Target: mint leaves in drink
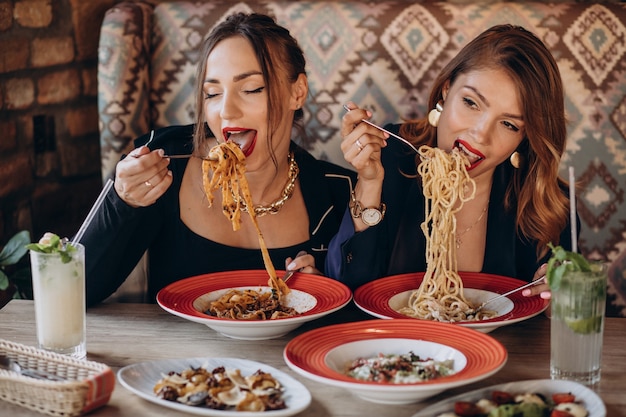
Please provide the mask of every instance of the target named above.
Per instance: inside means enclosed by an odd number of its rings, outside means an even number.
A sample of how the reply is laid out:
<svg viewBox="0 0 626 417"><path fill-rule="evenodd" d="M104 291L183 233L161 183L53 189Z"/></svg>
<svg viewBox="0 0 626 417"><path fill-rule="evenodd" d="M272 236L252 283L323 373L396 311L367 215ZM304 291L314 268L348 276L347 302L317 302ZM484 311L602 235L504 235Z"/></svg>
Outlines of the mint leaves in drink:
<svg viewBox="0 0 626 417"><path fill-rule="evenodd" d="M33 243L26 245L26 248L33 251L43 253L59 253L63 263L68 263L71 259L72 253L76 252L76 248L62 239L57 235L50 232L46 232L38 243Z"/></svg>
<svg viewBox="0 0 626 417"><path fill-rule="evenodd" d="M606 278L602 279L602 275L606 270L602 263L587 260L580 254L564 250L562 247L548 244L552 251L552 256L548 262L546 277L552 293L552 316L562 321L576 334L594 334L600 332L602 327L604 305L603 300L606 296Z"/></svg>
<svg viewBox="0 0 626 417"><path fill-rule="evenodd" d="M559 289L563 275L567 272L573 272L577 271L582 272L591 272L591 268L589 262L580 254L573 252L567 251L560 246L553 246L550 242L548 245L552 251L552 255L548 262L546 277L547 281L552 292Z"/></svg>

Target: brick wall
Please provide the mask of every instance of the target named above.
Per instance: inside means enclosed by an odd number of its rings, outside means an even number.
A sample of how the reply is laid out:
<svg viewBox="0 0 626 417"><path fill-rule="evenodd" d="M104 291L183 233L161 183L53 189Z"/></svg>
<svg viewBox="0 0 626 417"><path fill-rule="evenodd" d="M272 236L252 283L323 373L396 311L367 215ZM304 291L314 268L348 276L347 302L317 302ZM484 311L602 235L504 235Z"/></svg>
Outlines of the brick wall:
<svg viewBox="0 0 626 417"><path fill-rule="evenodd" d="M0 0L0 248L16 232L25 229L29 230L35 240L47 230L69 237L76 232L98 194L101 187L97 102L97 50L100 26L105 10L120 0Z"/></svg>

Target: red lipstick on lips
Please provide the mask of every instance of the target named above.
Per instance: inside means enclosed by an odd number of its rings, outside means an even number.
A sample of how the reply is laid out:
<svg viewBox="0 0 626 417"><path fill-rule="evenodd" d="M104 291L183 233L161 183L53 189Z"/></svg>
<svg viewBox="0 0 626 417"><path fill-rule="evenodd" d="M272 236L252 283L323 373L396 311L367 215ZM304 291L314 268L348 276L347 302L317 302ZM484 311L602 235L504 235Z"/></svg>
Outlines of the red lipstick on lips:
<svg viewBox="0 0 626 417"><path fill-rule="evenodd" d="M242 151L247 158L253 151L255 147L257 139L257 133L254 129L250 129L237 127L227 127L222 130L223 136L226 142L230 140L238 144L242 150ZM241 136L242 142L231 139L232 135L236 135L243 132L244 134L247 132L252 136L251 140L248 136Z"/></svg>
<svg viewBox="0 0 626 417"><path fill-rule="evenodd" d="M479 151L475 149L465 141L458 139L455 143L455 148L457 148L466 155L470 163L470 164L467 168L468 172L477 167L486 157Z"/></svg>

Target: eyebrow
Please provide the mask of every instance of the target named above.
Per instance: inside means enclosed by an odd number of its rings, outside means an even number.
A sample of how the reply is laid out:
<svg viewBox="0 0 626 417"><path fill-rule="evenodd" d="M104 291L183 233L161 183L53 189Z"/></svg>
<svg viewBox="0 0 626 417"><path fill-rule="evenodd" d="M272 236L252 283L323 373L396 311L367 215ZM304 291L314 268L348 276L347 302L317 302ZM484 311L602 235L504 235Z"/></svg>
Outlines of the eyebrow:
<svg viewBox="0 0 626 417"><path fill-rule="evenodd" d="M469 85L465 85L465 87L471 90L476 94L477 94L482 101L488 106L490 105L489 100L484 96L475 88ZM521 121L525 121L521 115L517 115L509 113L502 114L506 117L516 119Z"/></svg>
<svg viewBox="0 0 626 417"><path fill-rule="evenodd" d="M262 72L258 71L251 71L236 75L233 78L233 82L237 82L252 76L255 75L263 75ZM208 78L204 80L204 83L211 83L220 84L219 80L215 79L210 79Z"/></svg>

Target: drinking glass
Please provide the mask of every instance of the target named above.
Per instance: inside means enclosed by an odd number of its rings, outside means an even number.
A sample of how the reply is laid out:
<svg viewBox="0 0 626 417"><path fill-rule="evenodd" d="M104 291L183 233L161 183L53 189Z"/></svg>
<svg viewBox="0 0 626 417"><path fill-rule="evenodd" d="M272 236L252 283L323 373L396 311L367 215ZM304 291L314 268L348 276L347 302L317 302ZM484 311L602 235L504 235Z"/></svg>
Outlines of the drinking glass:
<svg viewBox="0 0 626 417"><path fill-rule="evenodd" d="M37 340L40 348L82 359L86 356L85 268L85 253L83 245L67 243L76 247L76 251L71 252L64 259L59 252L49 253L43 253L31 250L30 255L33 285L33 292L36 320Z"/></svg>
<svg viewBox="0 0 626 417"><path fill-rule="evenodd" d="M607 268L605 264L600 262L590 262L590 272L572 271L566 271L562 277L559 288L552 291L551 304L551 345L550 368L551 378L577 381L593 388L600 380L601 374L601 360L607 288Z"/></svg>

